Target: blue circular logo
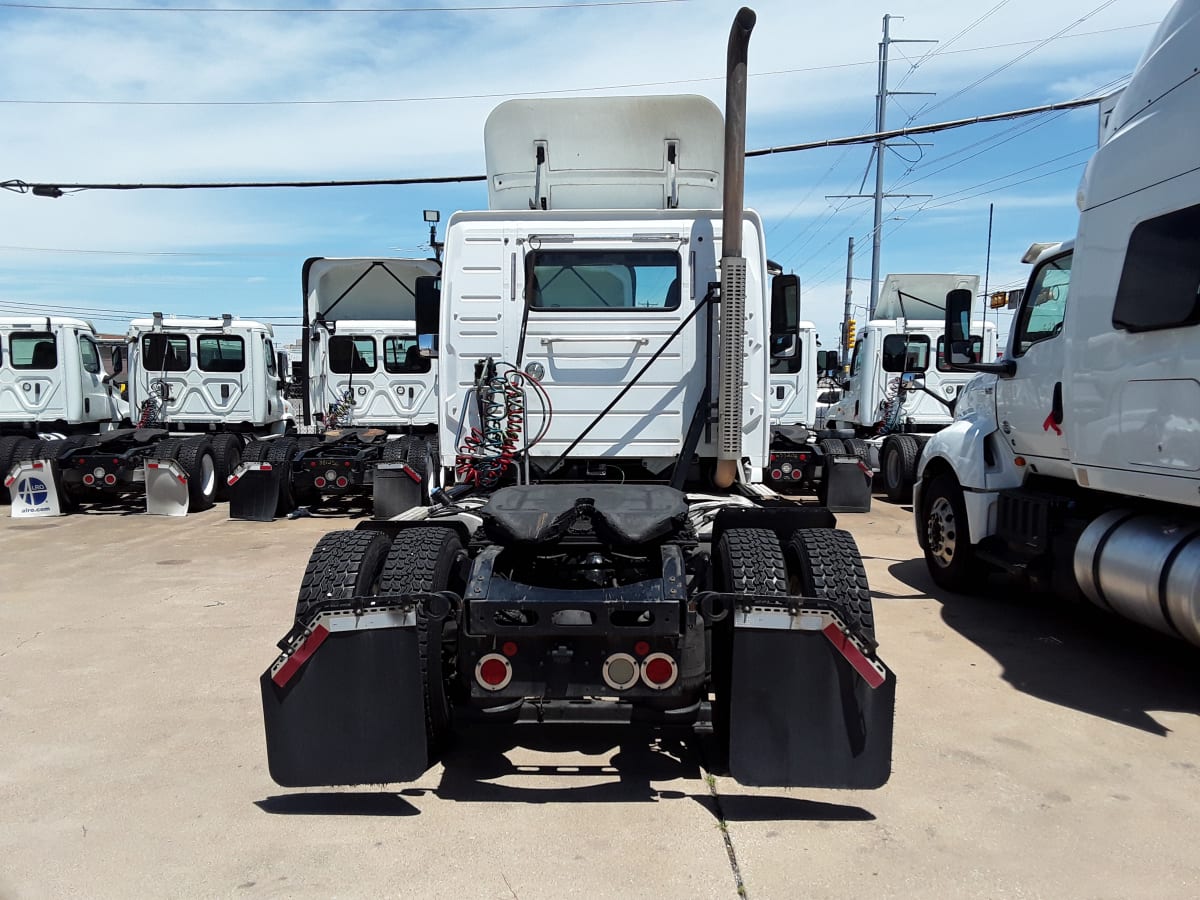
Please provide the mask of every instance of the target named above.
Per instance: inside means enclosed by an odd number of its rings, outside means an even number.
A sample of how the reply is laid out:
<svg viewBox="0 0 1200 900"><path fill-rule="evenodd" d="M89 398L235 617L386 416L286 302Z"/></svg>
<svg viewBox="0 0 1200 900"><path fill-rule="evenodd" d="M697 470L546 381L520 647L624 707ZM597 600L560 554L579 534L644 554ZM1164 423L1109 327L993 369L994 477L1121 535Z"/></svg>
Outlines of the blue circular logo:
<svg viewBox="0 0 1200 900"><path fill-rule="evenodd" d="M17 483L17 493L22 503L29 506L40 506L46 503L48 499L48 488L42 480L36 477L28 476Z"/></svg>

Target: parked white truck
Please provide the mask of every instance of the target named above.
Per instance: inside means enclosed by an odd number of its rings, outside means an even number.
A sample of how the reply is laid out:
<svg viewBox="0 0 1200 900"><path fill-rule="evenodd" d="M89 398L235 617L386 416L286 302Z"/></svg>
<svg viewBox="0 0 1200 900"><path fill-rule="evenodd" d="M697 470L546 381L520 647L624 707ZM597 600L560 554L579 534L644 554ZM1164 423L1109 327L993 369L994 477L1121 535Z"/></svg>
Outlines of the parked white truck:
<svg viewBox="0 0 1200 900"><path fill-rule="evenodd" d="M842 397L826 411L825 427L846 437L824 437L821 444L828 454L845 450L858 454L877 471L888 498L894 502L909 502L924 441L952 421L952 405L970 376L954 370L946 361L943 327L945 296L955 288L978 293L979 276L948 274L892 274L885 279L874 317L858 332ZM996 326L989 322L972 322L972 352L977 361L992 360L996 354Z"/></svg>
<svg viewBox="0 0 1200 900"><path fill-rule="evenodd" d="M928 440L913 501L918 534L933 579L950 589L967 590L979 585L983 568L992 567L1014 580L1087 596L1097 606L1200 645L1200 209L1200 174L1195 160L1200 124L1200 0L1179 0L1162 23L1103 129L1101 145L1088 164L1078 191L1080 218L1075 241L1039 247L1030 279L1014 321L1005 358L994 364L971 364L965 334L971 300L963 293L952 295L946 309L951 362L964 371L980 372L959 396L954 423Z"/></svg>
<svg viewBox="0 0 1200 900"><path fill-rule="evenodd" d="M119 425L128 416L128 407L115 390L103 367L98 335L89 321L66 317L0 316L0 484L6 479L13 464L34 459L56 458L60 453L83 442L85 437ZM9 500L9 492L0 487L0 503Z"/></svg>
<svg viewBox="0 0 1200 900"><path fill-rule="evenodd" d="M510 101L491 113L485 131L490 210L454 213L447 231L440 290L417 290L417 335L438 368L440 463L451 486L436 493L437 506L323 536L310 558L292 627L261 683L270 773L284 786L397 782L419 778L438 757L455 721L647 723L686 730L709 720L735 778L753 784L877 787L889 777L895 680L875 655L869 588L855 543L826 510L789 503L762 485L769 454L771 303L761 220L741 208L746 48L754 13L742 9L730 37L730 105L724 145L720 112L703 97Z"/></svg>
<svg viewBox="0 0 1200 900"><path fill-rule="evenodd" d="M133 321L127 331L129 427L108 431L56 457L63 489L72 500L92 500L145 493L148 465L174 470L188 491L179 497L179 512L207 509L223 494L227 475L235 470L244 456L261 454L277 444L261 441L295 429L291 403L286 399L287 356L275 348L272 326L227 315L210 319L155 316Z"/></svg>
<svg viewBox="0 0 1200 900"><path fill-rule="evenodd" d="M297 434L285 436L269 447L249 448L243 467L229 476L235 493L229 509L230 517L266 520L289 513L297 506L312 507L337 498L370 498L378 515L414 501L410 491L390 492L396 485L380 475L404 465L418 488L414 500L419 503L438 469L430 463L436 443L436 376L430 359L418 353L414 316L414 298L419 282L435 283L440 266L436 260L388 258L313 258L303 266L303 321L298 383L292 393L303 405Z"/></svg>

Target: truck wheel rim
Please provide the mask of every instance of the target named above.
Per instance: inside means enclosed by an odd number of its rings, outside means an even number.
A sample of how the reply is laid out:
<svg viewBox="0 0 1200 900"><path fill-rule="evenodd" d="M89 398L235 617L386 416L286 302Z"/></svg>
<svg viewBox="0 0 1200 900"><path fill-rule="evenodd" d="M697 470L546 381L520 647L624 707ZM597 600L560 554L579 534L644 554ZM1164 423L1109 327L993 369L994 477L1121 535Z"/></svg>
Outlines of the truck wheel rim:
<svg viewBox="0 0 1200 900"><path fill-rule="evenodd" d="M215 465L211 454L202 454L201 461L201 476L200 481L202 490L204 496L211 496L215 489L216 480L215 475Z"/></svg>
<svg viewBox="0 0 1200 900"><path fill-rule="evenodd" d="M887 474L887 478L889 486L897 486L900 482L900 466L899 453L893 450L888 455L886 468Z"/></svg>
<svg viewBox="0 0 1200 900"><path fill-rule="evenodd" d="M954 510L948 499L944 497L936 497L931 504L927 518L926 532L930 553L939 566L945 568L952 564L956 547L956 526Z"/></svg>

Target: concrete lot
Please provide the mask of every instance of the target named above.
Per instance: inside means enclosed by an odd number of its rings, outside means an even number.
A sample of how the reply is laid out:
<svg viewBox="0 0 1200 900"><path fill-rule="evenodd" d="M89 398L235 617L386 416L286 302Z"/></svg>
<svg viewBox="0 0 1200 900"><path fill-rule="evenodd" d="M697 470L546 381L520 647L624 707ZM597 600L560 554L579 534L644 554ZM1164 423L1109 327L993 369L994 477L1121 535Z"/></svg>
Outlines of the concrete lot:
<svg viewBox="0 0 1200 900"><path fill-rule="evenodd" d="M1200 828L1200 654L1102 617L1047 605L1044 599L995 590L987 599L950 597L934 590L918 557L909 511L878 500L871 514L841 516L868 558L882 653L899 678L893 776L878 792L748 790L721 776L709 782L694 748L626 732L523 732L519 747L496 735L460 748L418 783L364 791L284 791L266 772L257 683L287 625L307 555L321 532L354 524L335 517L263 524L228 521L223 507L184 520L93 512L53 520L0 522L0 898L194 896L533 898L581 897L736 898L739 878L749 897L1195 897L1200 891L1194 836Z"/></svg>

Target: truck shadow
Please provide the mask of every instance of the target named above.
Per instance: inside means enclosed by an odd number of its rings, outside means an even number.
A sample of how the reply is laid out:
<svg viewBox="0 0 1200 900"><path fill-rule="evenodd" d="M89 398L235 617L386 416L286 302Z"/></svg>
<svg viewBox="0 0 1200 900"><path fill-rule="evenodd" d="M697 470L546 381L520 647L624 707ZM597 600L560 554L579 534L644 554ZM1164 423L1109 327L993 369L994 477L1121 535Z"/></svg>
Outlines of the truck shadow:
<svg viewBox="0 0 1200 900"><path fill-rule="evenodd" d="M870 821L876 817L861 807L809 800L802 797L765 794L711 794L705 777L703 740L692 734L661 732L618 726L478 727L461 731L445 758L437 787L407 787L394 792L330 792L275 795L255 802L264 812L282 815L339 815L406 816L419 814L419 798L468 803L530 804L657 803L681 800L698 804L717 821ZM559 753L566 757L562 763L546 761L549 755ZM510 756L531 760L516 763Z"/></svg>
<svg viewBox="0 0 1200 900"><path fill-rule="evenodd" d="M1003 679L1018 690L1031 696L1163 737L1171 731L1150 715L1155 710L1200 714L1200 693L1195 690L1200 668L1197 648L1141 627L1083 603L1072 603L1051 594L1037 593L994 582L981 582L980 597L947 592L933 584L922 558L892 564L888 571L898 580L942 604L942 619L949 627L991 655L1003 668Z"/></svg>

